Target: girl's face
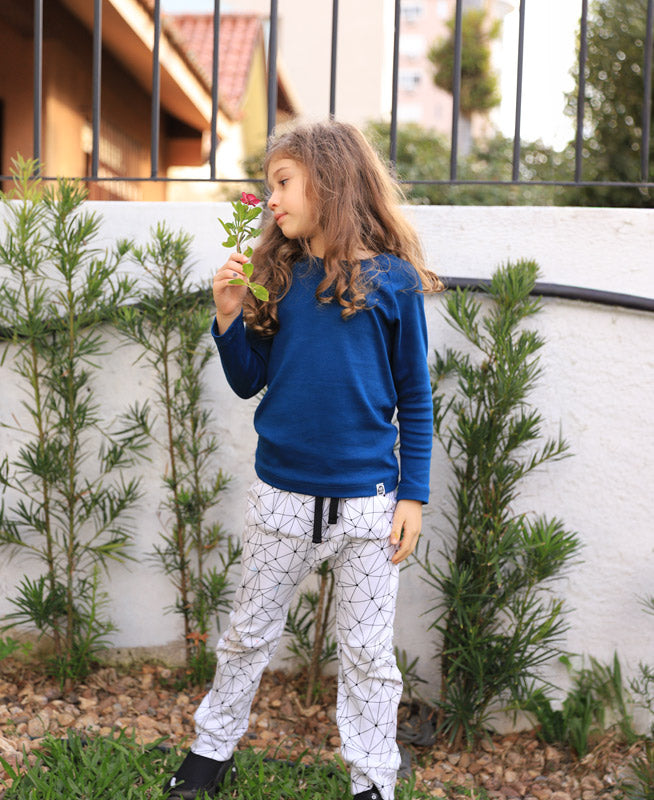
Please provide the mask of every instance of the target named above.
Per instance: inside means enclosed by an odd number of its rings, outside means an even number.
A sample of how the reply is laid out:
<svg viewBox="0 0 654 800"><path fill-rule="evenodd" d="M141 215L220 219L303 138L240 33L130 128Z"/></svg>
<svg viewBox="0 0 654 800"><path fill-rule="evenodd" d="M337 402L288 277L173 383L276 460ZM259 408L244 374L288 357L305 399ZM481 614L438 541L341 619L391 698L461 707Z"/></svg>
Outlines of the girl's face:
<svg viewBox="0 0 654 800"><path fill-rule="evenodd" d="M308 240L312 254L321 258L324 253L321 233L317 223L317 216L313 205L307 198L306 189L308 176L304 165L288 157L273 157L270 163L267 176L268 184L272 193L268 201L268 206L274 215L275 220L285 237L290 239L303 238Z"/></svg>

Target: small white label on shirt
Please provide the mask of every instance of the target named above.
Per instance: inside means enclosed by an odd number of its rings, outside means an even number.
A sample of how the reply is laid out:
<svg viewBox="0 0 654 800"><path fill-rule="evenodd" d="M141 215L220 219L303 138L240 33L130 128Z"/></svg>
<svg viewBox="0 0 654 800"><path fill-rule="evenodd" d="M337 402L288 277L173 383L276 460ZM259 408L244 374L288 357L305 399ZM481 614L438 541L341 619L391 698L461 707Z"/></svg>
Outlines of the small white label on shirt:
<svg viewBox="0 0 654 800"><path fill-rule="evenodd" d="M386 492L385 491L385 487L383 483L378 483L376 487L378 496L385 496Z"/></svg>

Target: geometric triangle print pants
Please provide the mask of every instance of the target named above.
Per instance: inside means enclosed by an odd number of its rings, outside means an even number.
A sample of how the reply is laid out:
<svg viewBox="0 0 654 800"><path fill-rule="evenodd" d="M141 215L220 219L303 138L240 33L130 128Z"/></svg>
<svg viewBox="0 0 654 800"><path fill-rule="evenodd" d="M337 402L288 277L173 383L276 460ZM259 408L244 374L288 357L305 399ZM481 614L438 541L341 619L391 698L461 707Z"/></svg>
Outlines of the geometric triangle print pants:
<svg viewBox="0 0 654 800"><path fill-rule="evenodd" d="M283 635L286 618L298 583L324 561L329 559L335 575L336 634L338 649L337 721L341 740L341 753L350 770L352 794L366 790L375 783L384 800L392 800L400 759L396 741L397 710L402 690L401 676L394 657L392 639L399 570L390 560L395 550L389 541L396 494L339 500L336 523L329 525L325 508L321 543L312 542L315 497L287 492L256 480L248 494L241 581L235 597L229 625L216 647L217 663L215 681L194 715L197 737L192 747L194 753L218 760L228 760L247 728L251 704L262 674Z"/></svg>

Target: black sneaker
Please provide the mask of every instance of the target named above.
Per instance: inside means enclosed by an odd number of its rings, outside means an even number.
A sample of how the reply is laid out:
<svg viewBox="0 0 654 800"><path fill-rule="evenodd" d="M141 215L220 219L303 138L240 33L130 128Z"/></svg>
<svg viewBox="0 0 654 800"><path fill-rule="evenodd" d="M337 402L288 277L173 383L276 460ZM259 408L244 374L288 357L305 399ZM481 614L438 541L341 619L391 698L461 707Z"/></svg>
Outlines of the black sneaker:
<svg viewBox="0 0 654 800"><path fill-rule="evenodd" d="M371 788L365 791L358 793L354 796L353 800L381 800L381 795L377 787L373 785Z"/></svg>
<svg viewBox="0 0 654 800"><path fill-rule="evenodd" d="M228 776L235 777L236 771L233 757L225 761L219 761L195 754L189 751L184 760L174 775L166 783L164 788L165 796L170 800L204 800L205 794L213 798L220 787Z"/></svg>

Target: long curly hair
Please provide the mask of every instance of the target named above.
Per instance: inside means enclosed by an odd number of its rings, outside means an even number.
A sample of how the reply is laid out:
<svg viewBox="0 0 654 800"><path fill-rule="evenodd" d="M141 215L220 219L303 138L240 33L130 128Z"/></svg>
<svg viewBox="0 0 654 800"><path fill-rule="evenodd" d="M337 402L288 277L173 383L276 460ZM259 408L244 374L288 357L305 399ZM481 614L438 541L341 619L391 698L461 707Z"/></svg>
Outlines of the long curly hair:
<svg viewBox="0 0 654 800"><path fill-rule="evenodd" d="M314 207L325 242L324 264L325 276L317 288L316 296L319 303L336 302L342 306L342 317L347 318L366 308L366 295L369 288L361 268L361 253L389 253L411 262L421 282L416 291L441 292L444 287L437 275L426 267L421 246L416 232L400 211L399 204L403 198L398 185L391 178L381 159L358 129L347 123L329 121L298 125L271 138L264 164L266 176L272 159L289 158L301 163L307 171L306 191L308 200ZM252 256L253 279L267 287L271 298L266 302L261 302L248 293L244 305L244 318L249 327L262 335L273 335L278 328L277 305L291 284L293 264L310 254L308 242L302 239L286 239L271 214L265 214L259 242Z"/></svg>

